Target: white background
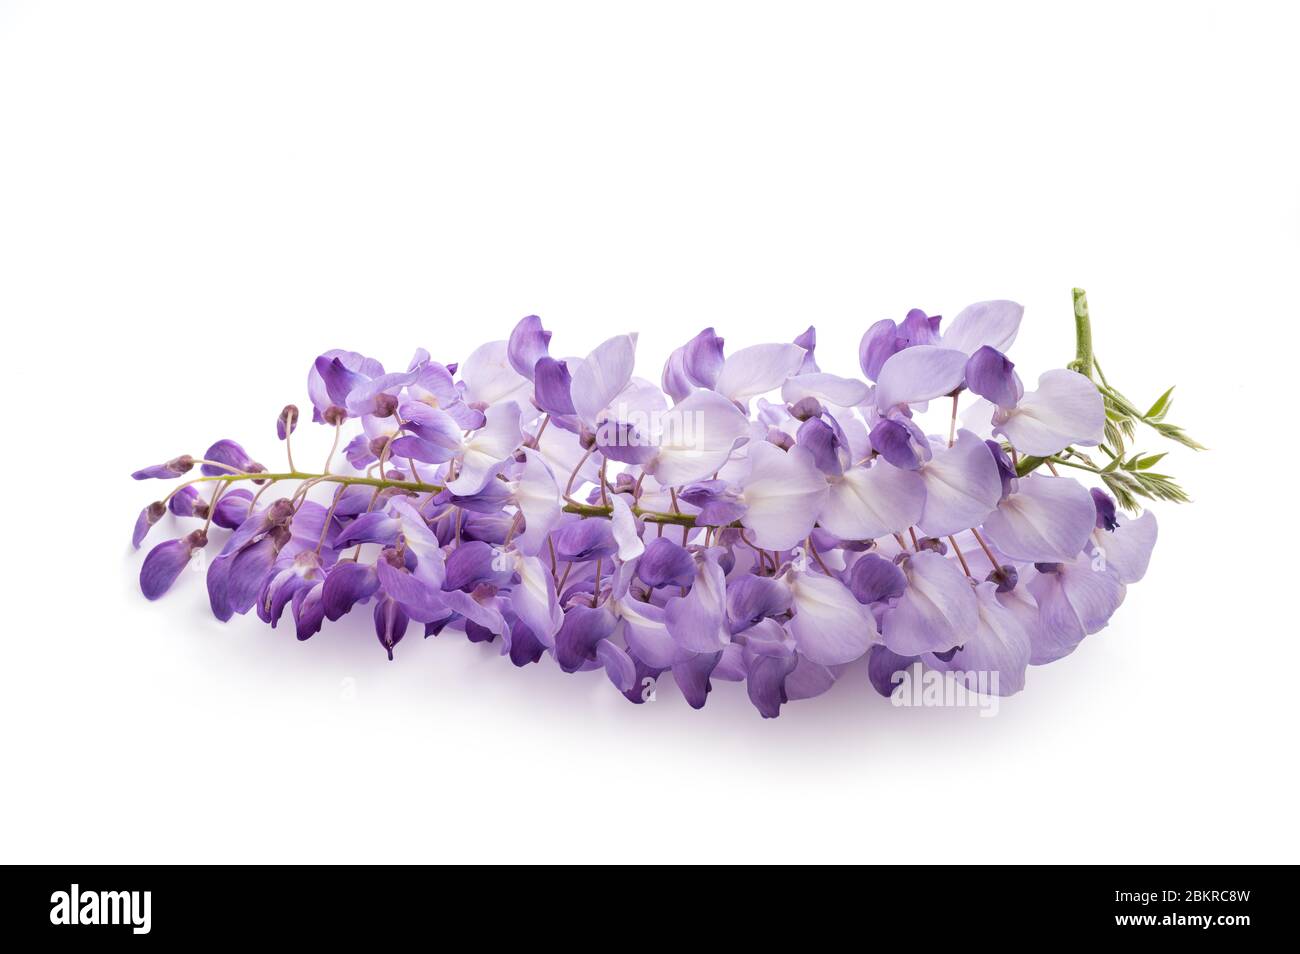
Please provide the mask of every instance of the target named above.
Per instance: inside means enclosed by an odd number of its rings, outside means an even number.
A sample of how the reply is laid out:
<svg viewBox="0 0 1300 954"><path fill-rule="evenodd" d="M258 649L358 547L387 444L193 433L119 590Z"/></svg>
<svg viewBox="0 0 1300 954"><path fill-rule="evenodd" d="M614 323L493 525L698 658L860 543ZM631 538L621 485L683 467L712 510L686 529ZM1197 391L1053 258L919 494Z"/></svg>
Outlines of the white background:
<svg viewBox="0 0 1300 954"><path fill-rule="evenodd" d="M0 855L6 861L780 861L1297 862L1294 421L1300 210L1295 6L1254 4L647 4L1 3L0 8L0 316L6 409L0 707ZM1143 404L1177 383L1173 419L1214 449L1168 458L1197 503L1157 508L1162 534L1151 569L1107 628L1062 662L1031 671L1027 690L983 720L974 711L893 709L853 671L831 693L761 721L737 685L720 682L701 713L664 686L655 705L629 706L598 673L567 677L549 662L519 671L481 645L409 635L389 664L363 617L302 643L249 619L213 622L196 573L156 605L138 595L130 525L157 488L128 480L131 470L228 436L275 464L274 415L304 395L308 362L327 347L353 348L403 368L417 344L452 362L535 311L555 333L555 352L582 353L611 333L640 330L640 372L655 379L667 351L710 323L735 347L818 328L822 366L850 374L867 324L917 305L950 317L968 301L1011 296L1028 308L1013 356L1029 378L1072 357L1070 286L1089 289L1098 352L1111 378ZM301 459L324 456L323 428L302 428Z"/></svg>

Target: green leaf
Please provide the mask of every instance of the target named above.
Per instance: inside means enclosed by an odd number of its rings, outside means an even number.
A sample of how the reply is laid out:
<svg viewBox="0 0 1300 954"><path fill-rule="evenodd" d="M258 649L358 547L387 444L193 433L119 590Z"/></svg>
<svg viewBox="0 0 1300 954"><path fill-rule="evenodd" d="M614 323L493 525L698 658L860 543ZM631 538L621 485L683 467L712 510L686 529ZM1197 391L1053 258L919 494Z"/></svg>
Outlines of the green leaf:
<svg viewBox="0 0 1300 954"><path fill-rule="evenodd" d="M1144 418L1157 421L1162 420L1171 405L1171 397L1174 387L1171 387L1162 394L1151 407L1144 416Z"/></svg>
<svg viewBox="0 0 1300 954"><path fill-rule="evenodd" d="M1161 436L1194 450L1206 450L1205 446L1191 438L1181 427L1163 422L1148 422Z"/></svg>
<svg viewBox="0 0 1300 954"><path fill-rule="evenodd" d="M1135 458L1127 469L1132 470L1146 470L1153 466L1166 455L1167 451L1155 454L1148 455Z"/></svg>
<svg viewBox="0 0 1300 954"><path fill-rule="evenodd" d="M1103 474L1102 479L1113 496L1124 509L1134 512L1138 511L1140 507L1133 492L1131 483L1124 473Z"/></svg>

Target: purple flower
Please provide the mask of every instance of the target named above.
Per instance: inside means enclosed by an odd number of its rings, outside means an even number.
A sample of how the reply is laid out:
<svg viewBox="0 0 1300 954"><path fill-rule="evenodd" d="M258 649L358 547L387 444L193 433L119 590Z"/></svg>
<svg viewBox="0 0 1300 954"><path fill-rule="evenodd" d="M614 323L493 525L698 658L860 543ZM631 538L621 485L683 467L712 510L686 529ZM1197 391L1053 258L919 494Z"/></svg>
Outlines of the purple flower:
<svg viewBox="0 0 1300 954"><path fill-rule="evenodd" d="M1008 356L1024 310L1011 301L968 305L948 325L919 309L867 328L858 352L866 381L821 371L812 326L790 343L758 343L726 353L723 338L708 327L671 353L658 386L635 375L637 336L615 333L577 359L552 356L553 335L534 314L458 362L439 363L423 348L398 372L356 352L330 349L310 364L307 387L314 420L334 427L328 459L317 471L292 458L271 474L234 440L216 441L200 459L183 456L134 472L134 479L181 479L199 462L204 483L191 479L139 511L131 538L137 549L159 521L199 521L199 527L150 549L140 565L140 588L151 601L168 591L213 532L219 545L207 566L208 603L218 620L248 613L276 629L288 618L301 641L363 606L389 659L414 623L428 636L457 634L509 657L514 666L555 665L567 673L595 673L633 703L654 698L659 679L671 678L691 707L703 708L715 686L738 681L762 718L829 691L845 675L843 691L890 691L912 665L984 680L990 691L1009 696L1024 687L1027 666L1058 659L1106 624L1130 586L1145 575L1157 534L1155 516L1127 517L1108 493L1035 468L1037 456L1120 483L1072 447L1102 441L1106 412L1097 384L1076 371L1047 371L1027 394ZM956 425L960 402L978 407L998 440ZM300 414L292 403L279 412L276 433L287 451ZM1125 467L1146 474L1153 457Z"/></svg>
<svg viewBox="0 0 1300 954"><path fill-rule="evenodd" d="M1101 396L1091 381L1074 371L1058 369L1046 372L1040 376L1037 390L1025 394L1013 409L1000 409L994 418L994 433L1003 435L1022 453L1043 456L1057 453L1070 444L1095 445L1102 441L1105 413Z"/></svg>
<svg viewBox="0 0 1300 954"><path fill-rule="evenodd" d="M131 476L134 480L155 479L171 479L182 475L192 469L194 462L193 458L188 455L182 455L162 464L148 466L134 472Z"/></svg>
<svg viewBox="0 0 1300 954"><path fill-rule="evenodd" d="M210 446L204 454L204 460L216 462L213 464L205 463L201 465L201 472L206 476L220 476L232 473L258 473L266 471L264 466L252 460L242 446L231 440L223 439Z"/></svg>
<svg viewBox="0 0 1300 954"><path fill-rule="evenodd" d="M160 544L154 547L146 557L140 570L140 588L147 599L156 600L167 592L188 564L194 551L203 548L208 541L203 530L195 530L185 537Z"/></svg>

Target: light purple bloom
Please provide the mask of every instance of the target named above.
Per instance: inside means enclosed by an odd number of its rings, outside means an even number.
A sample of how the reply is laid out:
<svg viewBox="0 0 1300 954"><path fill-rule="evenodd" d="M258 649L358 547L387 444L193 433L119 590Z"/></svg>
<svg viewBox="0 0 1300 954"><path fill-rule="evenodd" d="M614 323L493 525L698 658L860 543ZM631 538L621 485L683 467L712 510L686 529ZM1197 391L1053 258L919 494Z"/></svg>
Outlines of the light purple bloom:
<svg viewBox="0 0 1300 954"><path fill-rule="evenodd" d="M950 650L974 632L978 623L978 605L970 581L955 564L934 552L923 551L908 555L899 566L907 580L907 588L895 607L884 613L882 632L885 645L900 656Z"/></svg>
<svg viewBox="0 0 1300 954"><path fill-rule="evenodd" d="M1000 409L994 417L994 433L1003 435L1022 453L1040 456L1054 455L1070 444L1095 445L1102 441L1105 413L1101 395L1091 381L1074 371L1057 369L1046 372L1039 377L1038 390L1026 393L1016 406L1010 410Z"/></svg>
<svg viewBox="0 0 1300 954"><path fill-rule="evenodd" d="M1095 526L1095 507L1088 490L1072 478L1043 476L1035 473L1019 480L1017 490L1005 497L983 521L986 536L1001 552L1016 560L1030 562L1055 562L1072 560L1083 548Z"/></svg>
<svg viewBox="0 0 1300 954"><path fill-rule="evenodd" d="M1106 624L1130 585L1145 575L1158 532L1153 514L1121 515L1110 495L1040 469L1018 478L1014 462L1102 440L1105 414L1096 384L1074 371L1047 371L1027 394L1008 356L1024 310L1012 301L968 305L948 324L920 309L867 328L858 352L866 381L820 370L812 326L789 343L759 343L728 352L712 327L675 348L663 368L661 388L635 375L637 336L615 333L577 359L552 356L553 336L533 314L458 362L440 363L422 348L397 372L357 352L330 350L312 362L306 383L314 420L336 428L327 466L313 472L294 441L293 480L274 478L236 441L218 440L199 458L186 455L134 472L134 479L178 479L182 485L140 511L131 536L137 548L160 521L199 521L202 528L150 548L140 567L140 590L154 600L173 586L212 532L220 535L205 579L211 611L223 621L245 613L306 640L353 611L364 611L390 659L413 625L426 636L460 634L523 666L542 663L605 680L633 703L646 702L669 677L691 707L703 707L716 683L739 682L763 718L831 690L889 692L910 665L968 675L997 674L992 690L1008 696L1023 688L1027 666L1060 658ZM277 420L277 438L286 442L299 424L297 406L287 404ZM946 439L961 401L980 410L950 443ZM183 482L197 461L206 482Z"/></svg>

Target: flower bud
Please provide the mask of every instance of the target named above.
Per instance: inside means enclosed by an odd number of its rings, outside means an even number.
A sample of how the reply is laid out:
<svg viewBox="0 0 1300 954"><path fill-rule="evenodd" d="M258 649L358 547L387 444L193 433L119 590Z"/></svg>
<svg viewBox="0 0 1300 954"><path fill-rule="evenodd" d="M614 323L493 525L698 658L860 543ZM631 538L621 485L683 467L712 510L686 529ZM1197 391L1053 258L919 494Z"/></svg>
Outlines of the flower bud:
<svg viewBox="0 0 1300 954"><path fill-rule="evenodd" d="M282 498L274 502L269 508L265 518L268 525L275 527L281 527L288 524L294 513L294 508L290 500Z"/></svg>
<svg viewBox="0 0 1300 954"><path fill-rule="evenodd" d="M1018 583L1018 571L1014 565L1003 565L994 570L986 577L986 581L993 582L997 585L997 592L1004 593L1012 591Z"/></svg>
<svg viewBox="0 0 1300 954"><path fill-rule="evenodd" d="M323 412L322 417L326 424L333 426L340 426L347 418L347 413L346 409L337 405L331 405Z"/></svg>
<svg viewBox="0 0 1300 954"><path fill-rule="evenodd" d="M823 412L823 407L817 399L811 396L807 396L794 403L789 409L791 415L802 422L812 418L820 417Z"/></svg>
<svg viewBox="0 0 1300 954"><path fill-rule="evenodd" d="M795 440L792 436L778 428L774 427L770 427L766 437L766 441L784 450L788 451L795 446Z"/></svg>
<svg viewBox="0 0 1300 954"><path fill-rule="evenodd" d="M285 440L296 428L299 416L299 411L296 405L291 404L285 406L281 412L277 421L277 435L280 440Z"/></svg>
<svg viewBox="0 0 1300 954"><path fill-rule="evenodd" d="M918 551L926 550L930 550L935 552L942 556L946 556L948 549L947 544L935 537L922 537L917 544Z"/></svg>

